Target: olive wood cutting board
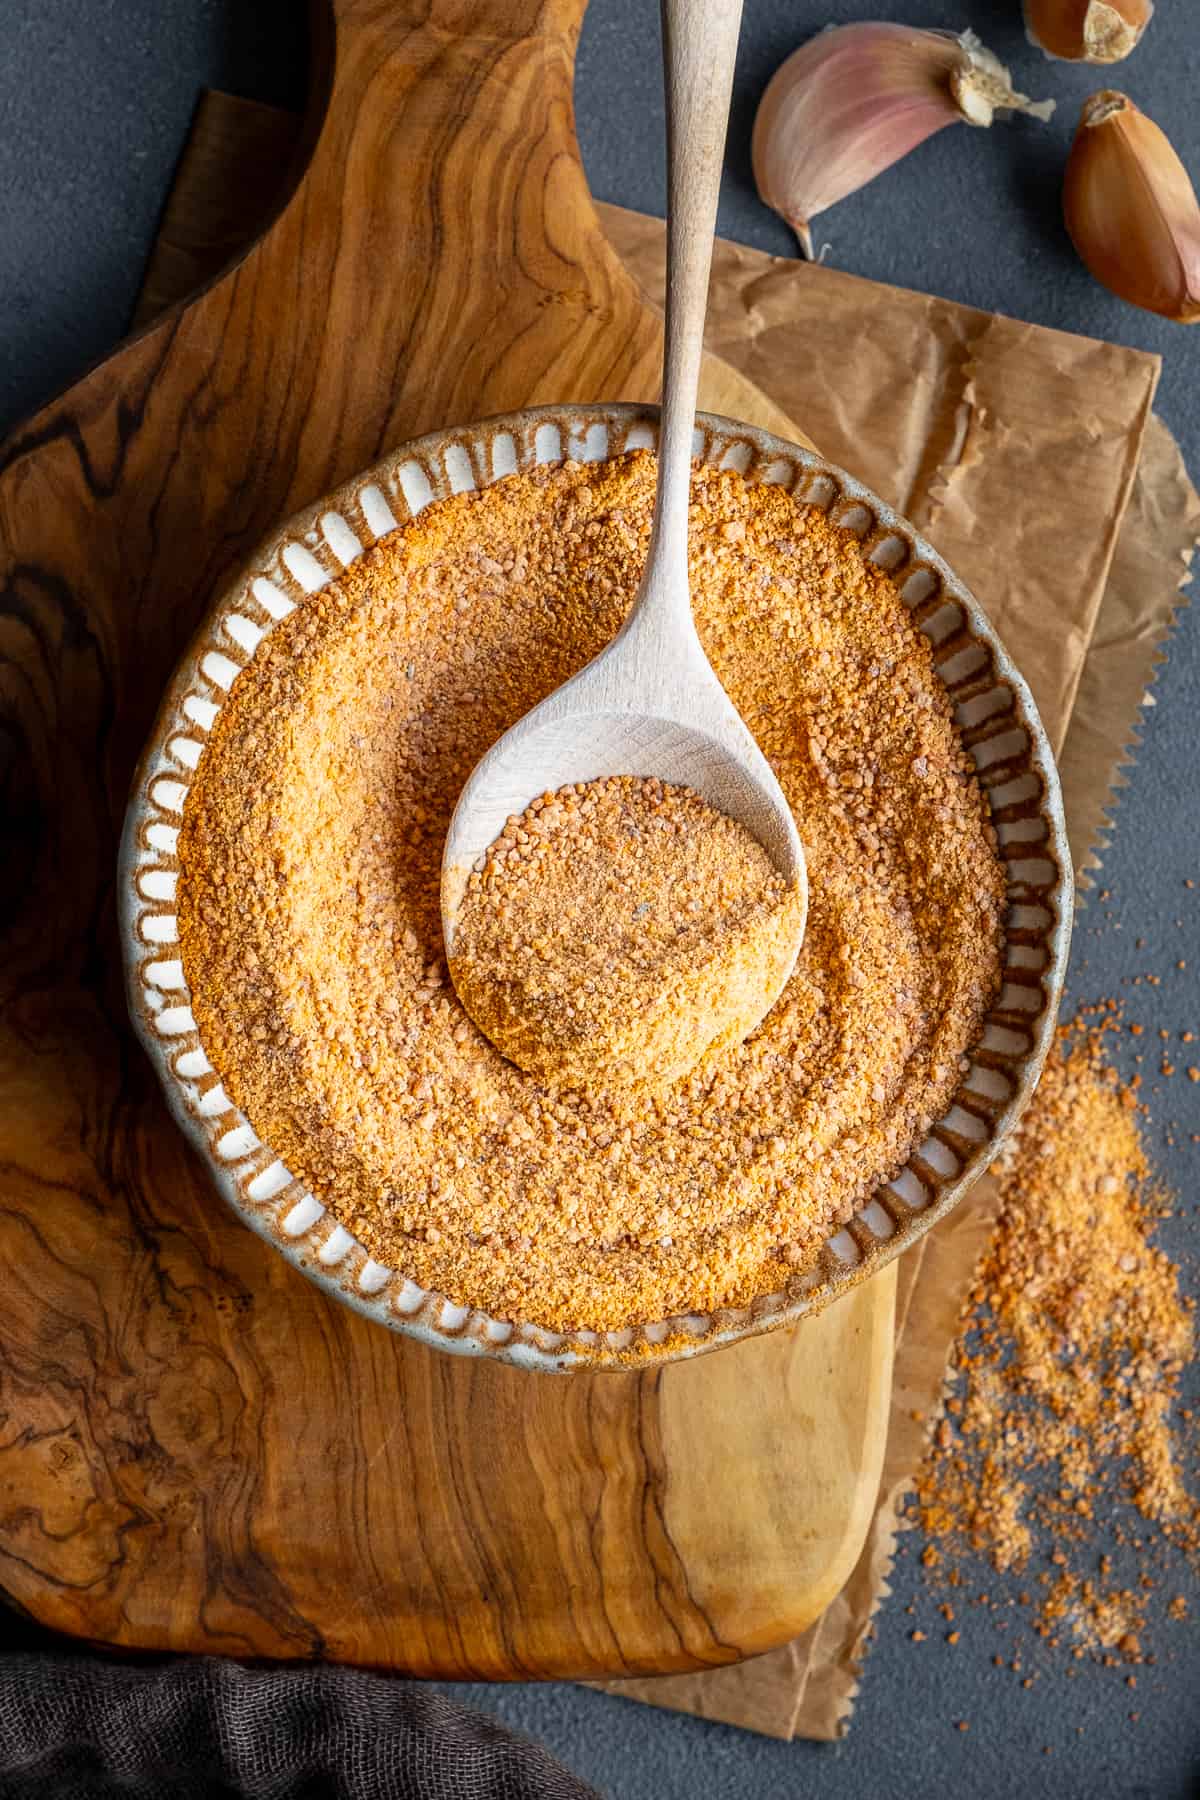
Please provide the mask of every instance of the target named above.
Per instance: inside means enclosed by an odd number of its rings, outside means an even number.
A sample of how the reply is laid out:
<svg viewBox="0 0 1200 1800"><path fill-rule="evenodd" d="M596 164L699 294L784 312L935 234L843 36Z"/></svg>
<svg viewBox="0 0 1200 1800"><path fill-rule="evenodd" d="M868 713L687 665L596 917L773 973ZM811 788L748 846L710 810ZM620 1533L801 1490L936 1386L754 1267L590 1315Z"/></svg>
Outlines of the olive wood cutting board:
<svg viewBox="0 0 1200 1800"><path fill-rule="evenodd" d="M548 1378L445 1356L388 1333L328 1299L226 1212L172 1123L126 1020L113 905L115 848L128 782L167 676L210 598L270 527L413 434L537 401L654 398L660 346L658 322L602 236L579 163L571 115L572 56L586 0L338 0L315 18L313 104L281 206L264 236L190 303L174 305L0 448L0 679L5 848L0 867L0 1589L45 1625L112 1646L348 1660L439 1676L620 1675L716 1665L777 1644L807 1626L837 1590L859 1551L878 1483L890 1379L894 1267L803 1326L658 1372ZM795 428L738 375L710 362L701 403L795 437ZM196 142L176 195L196 199L194 235L220 243L222 207L204 217L205 158L221 149L212 132ZM172 208L154 266L164 297L196 263L171 234ZM268 196L262 143L245 192Z"/></svg>

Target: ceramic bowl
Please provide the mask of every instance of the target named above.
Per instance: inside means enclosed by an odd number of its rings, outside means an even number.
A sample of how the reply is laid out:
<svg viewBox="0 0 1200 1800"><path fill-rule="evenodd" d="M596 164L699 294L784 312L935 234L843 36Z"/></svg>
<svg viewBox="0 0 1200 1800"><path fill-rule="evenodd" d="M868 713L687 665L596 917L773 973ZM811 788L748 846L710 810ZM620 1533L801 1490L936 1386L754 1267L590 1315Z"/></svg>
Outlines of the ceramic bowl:
<svg viewBox="0 0 1200 1800"><path fill-rule="evenodd" d="M1003 985L952 1105L894 1180L879 1188L848 1225L829 1235L816 1263L783 1291L762 1295L748 1307L644 1323L618 1332L561 1334L531 1324L501 1321L451 1301L374 1260L291 1174L228 1098L198 1036L180 958L175 912L176 842L188 786L204 754L206 738L238 674L276 623L337 577L363 550L438 498L566 457L593 462L657 443L657 412L628 405L552 406L440 432L407 444L276 532L215 603L171 681L134 782L119 858L119 904L131 1015L177 1120L200 1154L222 1196L249 1226L324 1290L382 1324L438 1348L541 1370L620 1367L695 1354L802 1318L903 1252L955 1205L1006 1139L1035 1087L1053 1030L1070 938L1072 879L1057 773L1032 697L973 597L931 547L873 493L819 456L758 430L707 414L697 419L696 454L707 464L740 471L748 481L780 484L854 533L866 558L887 571L934 649L935 662L990 803L1008 873L1009 908Z"/></svg>

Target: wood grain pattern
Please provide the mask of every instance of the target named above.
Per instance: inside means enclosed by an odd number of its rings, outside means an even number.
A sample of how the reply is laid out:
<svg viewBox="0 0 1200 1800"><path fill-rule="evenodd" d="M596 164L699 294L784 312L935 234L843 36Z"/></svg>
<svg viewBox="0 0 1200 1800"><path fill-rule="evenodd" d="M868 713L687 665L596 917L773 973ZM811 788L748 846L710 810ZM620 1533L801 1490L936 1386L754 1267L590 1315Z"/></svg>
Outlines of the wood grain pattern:
<svg viewBox="0 0 1200 1800"><path fill-rule="evenodd" d="M571 62L583 1L338 0L321 132L306 173L262 242L191 306L173 308L0 449L0 760L6 847L0 874L0 1169L0 1586L45 1624L107 1644L276 1657L324 1656L454 1677L650 1672L725 1662L802 1629L858 1547L845 1543L854 1496L873 1494L882 1439L860 1418L847 1423L844 1382L829 1423L816 1371L850 1362L870 1394L884 1392L893 1270L801 1330L656 1375L540 1380L423 1351L325 1300L220 1206L171 1123L126 1022L112 909L112 863L128 779L166 676L212 591L271 524L415 431L538 399L646 398L658 370L658 325L601 236L577 160L570 115ZM716 370L703 402L787 433L787 422ZM796 1428L797 1388L812 1415Z"/></svg>

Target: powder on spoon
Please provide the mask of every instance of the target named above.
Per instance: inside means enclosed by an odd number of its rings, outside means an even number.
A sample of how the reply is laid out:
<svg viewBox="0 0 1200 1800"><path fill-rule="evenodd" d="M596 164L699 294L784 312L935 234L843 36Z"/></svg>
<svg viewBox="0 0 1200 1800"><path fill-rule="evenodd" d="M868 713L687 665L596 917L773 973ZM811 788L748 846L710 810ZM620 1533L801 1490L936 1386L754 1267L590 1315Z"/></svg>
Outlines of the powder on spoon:
<svg viewBox="0 0 1200 1800"><path fill-rule="evenodd" d="M689 788L620 775L547 793L509 823L468 880L456 927L449 967L458 994L477 1024L514 1063L541 1079L597 1088L616 1084L661 1087L687 1074L703 1056L739 1042L758 1024L794 962L803 906L802 891L775 870L766 851L743 825L714 809Z"/></svg>

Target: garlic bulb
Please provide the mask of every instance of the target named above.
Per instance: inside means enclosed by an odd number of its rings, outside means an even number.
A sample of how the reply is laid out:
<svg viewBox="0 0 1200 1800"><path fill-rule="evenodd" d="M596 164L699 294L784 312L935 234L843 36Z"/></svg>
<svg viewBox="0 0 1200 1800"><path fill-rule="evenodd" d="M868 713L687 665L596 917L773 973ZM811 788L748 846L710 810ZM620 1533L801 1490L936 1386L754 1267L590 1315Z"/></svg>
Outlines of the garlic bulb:
<svg viewBox="0 0 1200 1800"><path fill-rule="evenodd" d="M1135 48L1154 12L1153 0L1024 0L1027 34L1031 42L1052 57L1107 65L1123 59Z"/></svg>
<svg viewBox="0 0 1200 1800"><path fill-rule="evenodd" d="M1054 102L1034 103L1013 90L1007 71L970 31L956 35L877 21L830 28L808 41L781 65L764 92L755 121L752 144L754 174L760 197L791 224L806 255L812 257L811 219L861 187L937 131L957 121L988 127L999 110L1021 110L1046 120L1054 110Z"/></svg>
<svg viewBox="0 0 1200 1800"><path fill-rule="evenodd" d="M1163 131L1122 93L1105 90L1092 96L1084 106L1067 165L1064 183L1064 212L1067 228L1080 256L1096 279L1124 300L1177 321L1191 323L1200 319L1200 204L1186 170Z"/></svg>

